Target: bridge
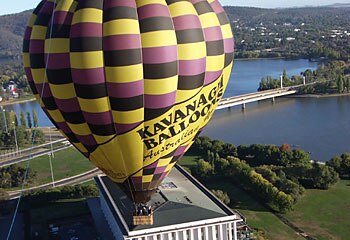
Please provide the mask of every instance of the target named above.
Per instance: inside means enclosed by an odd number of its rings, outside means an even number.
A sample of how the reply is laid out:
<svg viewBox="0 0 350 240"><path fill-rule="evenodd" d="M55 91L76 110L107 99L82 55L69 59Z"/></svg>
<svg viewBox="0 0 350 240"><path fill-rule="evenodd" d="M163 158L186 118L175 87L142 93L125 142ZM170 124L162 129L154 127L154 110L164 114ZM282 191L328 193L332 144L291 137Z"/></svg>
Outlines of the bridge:
<svg viewBox="0 0 350 240"><path fill-rule="evenodd" d="M272 99L273 102L276 97L279 97L294 94L297 92L296 88L305 85L296 85L298 86L280 88L271 90L262 91L235 96L227 98L223 98L219 103L216 109L217 110L233 107L238 105L242 105L242 109L245 109L245 104L257 101L268 99Z"/></svg>

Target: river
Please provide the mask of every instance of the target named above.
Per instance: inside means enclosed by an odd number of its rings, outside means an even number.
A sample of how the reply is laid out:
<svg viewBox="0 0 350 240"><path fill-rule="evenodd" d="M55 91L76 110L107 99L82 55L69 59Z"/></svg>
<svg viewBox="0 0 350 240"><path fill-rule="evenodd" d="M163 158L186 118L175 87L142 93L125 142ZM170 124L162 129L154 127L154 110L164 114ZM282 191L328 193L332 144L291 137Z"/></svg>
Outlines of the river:
<svg viewBox="0 0 350 240"><path fill-rule="evenodd" d="M239 106L229 110L221 110L216 112L202 135L206 135L212 138L218 138L236 145L257 143L268 144L279 144L288 143L294 147L311 152L311 159L326 161L335 155L350 151L350 126L348 122L350 118L350 96L342 97L312 98L279 98L273 103L266 101L248 104L246 110L242 111ZM269 75L277 79L285 68L289 76L298 74L308 68L313 70L317 68L317 63L304 60L282 60L261 59L257 60L241 60L235 61L234 69L224 97L256 91L261 78ZM20 111L31 111L34 107L38 114L40 126L51 126L50 121L45 116L36 102L28 102L4 107L8 111L16 111L19 117Z"/></svg>

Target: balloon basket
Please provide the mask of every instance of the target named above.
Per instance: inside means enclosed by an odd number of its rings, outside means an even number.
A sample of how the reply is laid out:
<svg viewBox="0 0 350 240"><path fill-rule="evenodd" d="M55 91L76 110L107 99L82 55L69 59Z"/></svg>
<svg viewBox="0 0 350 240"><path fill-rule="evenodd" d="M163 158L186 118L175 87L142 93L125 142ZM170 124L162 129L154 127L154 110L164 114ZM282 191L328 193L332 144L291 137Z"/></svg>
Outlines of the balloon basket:
<svg viewBox="0 0 350 240"><path fill-rule="evenodd" d="M153 212L152 207L146 204L135 204L134 208L135 207L133 215L133 225L137 226L138 225L153 225Z"/></svg>
<svg viewBox="0 0 350 240"><path fill-rule="evenodd" d="M137 226L138 225L153 225L153 214L149 214L151 215L143 216L133 216L133 225Z"/></svg>

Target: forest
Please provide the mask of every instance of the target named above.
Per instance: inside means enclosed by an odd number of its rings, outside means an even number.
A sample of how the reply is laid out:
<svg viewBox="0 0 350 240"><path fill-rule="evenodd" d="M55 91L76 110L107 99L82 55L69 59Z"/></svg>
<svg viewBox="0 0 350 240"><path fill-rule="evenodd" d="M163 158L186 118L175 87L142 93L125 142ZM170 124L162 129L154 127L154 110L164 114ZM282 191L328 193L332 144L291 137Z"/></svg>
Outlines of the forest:
<svg viewBox="0 0 350 240"><path fill-rule="evenodd" d="M349 58L350 50L350 36L349 5L344 5L337 6L300 8L274 9L267 9L244 7L226 6L225 9L231 23L235 38L235 54L236 58L278 57L297 58L303 57L313 59L321 58L334 59L341 59L345 60ZM26 24L32 11L30 10L15 14L0 16L0 57L8 57L17 59L21 58L22 41Z"/></svg>
<svg viewBox="0 0 350 240"><path fill-rule="evenodd" d="M283 75L281 76L284 87L299 85L303 84L305 77L305 86L301 86L298 90L297 94L301 95L306 94L350 94L350 67L349 63L342 61L335 61L324 62L319 64L317 69L314 71L307 69L299 75L295 75L290 77L289 78L286 70L283 71ZM259 86L258 91L262 91L267 90L281 88L281 79L275 79L270 76L266 76L261 79Z"/></svg>

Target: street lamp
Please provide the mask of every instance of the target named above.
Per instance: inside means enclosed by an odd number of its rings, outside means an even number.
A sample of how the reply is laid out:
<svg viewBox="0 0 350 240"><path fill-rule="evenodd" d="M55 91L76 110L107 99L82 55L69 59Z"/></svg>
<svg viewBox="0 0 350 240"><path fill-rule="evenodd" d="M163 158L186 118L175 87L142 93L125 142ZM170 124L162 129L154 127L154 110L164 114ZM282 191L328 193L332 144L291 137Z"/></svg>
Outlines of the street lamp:
<svg viewBox="0 0 350 240"><path fill-rule="evenodd" d="M2 105L1 108L2 112L5 125L5 126L6 133L8 133L7 123L6 120L5 111L6 111L3 107Z"/></svg>
<svg viewBox="0 0 350 240"><path fill-rule="evenodd" d="M282 90L283 86L283 75L280 75L280 87Z"/></svg>
<svg viewBox="0 0 350 240"><path fill-rule="evenodd" d="M49 127L49 139L51 147L51 153L53 158L54 158L54 154L52 141L51 134L51 127Z"/></svg>
<svg viewBox="0 0 350 240"><path fill-rule="evenodd" d="M54 179L53 170L51 157L51 153L48 153L50 165L51 173L53 187L55 187L55 183Z"/></svg>
<svg viewBox="0 0 350 240"><path fill-rule="evenodd" d="M15 122L12 122L13 126L14 124L14 130L13 128L14 134L16 147L16 151L18 154L19 149L17 139L16 131L16 127Z"/></svg>

